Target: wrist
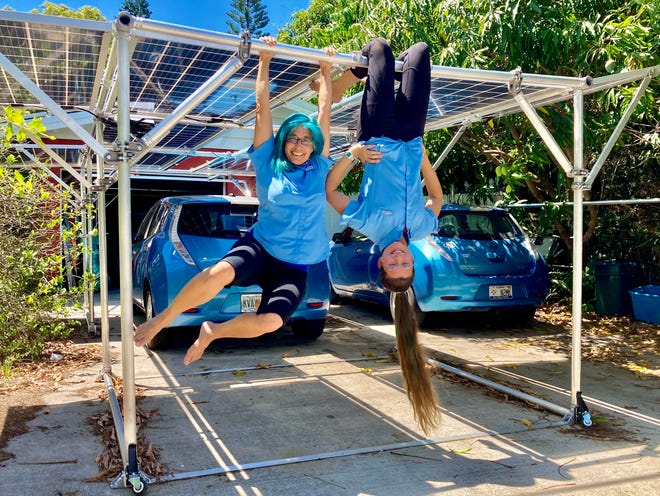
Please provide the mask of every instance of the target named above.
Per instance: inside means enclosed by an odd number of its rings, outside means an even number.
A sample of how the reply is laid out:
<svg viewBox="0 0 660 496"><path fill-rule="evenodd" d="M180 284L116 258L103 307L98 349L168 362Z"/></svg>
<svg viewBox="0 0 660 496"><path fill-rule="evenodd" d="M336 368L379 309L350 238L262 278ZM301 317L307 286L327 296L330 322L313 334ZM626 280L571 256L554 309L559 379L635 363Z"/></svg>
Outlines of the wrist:
<svg viewBox="0 0 660 496"><path fill-rule="evenodd" d="M351 161L353 161L358 160L356 156L352 153L350 149L349 149L344 152L344 156L350 160Z"/></svg>

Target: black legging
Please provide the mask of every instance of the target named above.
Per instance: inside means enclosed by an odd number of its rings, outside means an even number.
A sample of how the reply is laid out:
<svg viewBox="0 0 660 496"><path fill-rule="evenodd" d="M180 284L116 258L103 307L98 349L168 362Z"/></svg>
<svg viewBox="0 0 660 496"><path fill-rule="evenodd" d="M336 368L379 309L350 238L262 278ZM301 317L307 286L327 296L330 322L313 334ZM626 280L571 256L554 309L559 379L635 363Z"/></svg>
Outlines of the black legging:
<svg viewBox="0 0 660 496"><path fill-rule="evenodd" d="M362 50L362 55L368 59L368 68L359 67L351 69L354 75L361 79L368 76L363 94L357 133L357 140L365 141L372 137L384 136L396 140L408 141L423 135L431 89L430 76L430 59L428 46L422 42L415 44L397 58L403 62L403 69L400 73L395 71L395 61L389 44L382 38L377 38L370 41ZM394 80L401 81L398 90L394 92Z"/></svg>

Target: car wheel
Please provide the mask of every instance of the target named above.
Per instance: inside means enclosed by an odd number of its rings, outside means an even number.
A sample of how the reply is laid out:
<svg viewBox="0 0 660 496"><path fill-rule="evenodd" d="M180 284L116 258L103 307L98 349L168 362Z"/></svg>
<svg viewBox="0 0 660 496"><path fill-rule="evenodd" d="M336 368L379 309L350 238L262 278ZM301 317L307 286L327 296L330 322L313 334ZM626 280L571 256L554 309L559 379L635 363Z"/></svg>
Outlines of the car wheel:
<svg viewBox="0 0 660 496"><path fill-rule="evenodd" d="M534 318L536 311L536 307L525 307L512 311L512 317L515 324L526 325L530 323Z"/></svg>
<svg viewBox="0 0 660 496"><path fill-rule="evenodd" d="M333 304L340 304L341 302L342 297L337 294L331 284L330 289L330 303Z"/></svg>
<svg viewBox="0 0 660 496"><path fill-rule="evenodd" d="M413 314L418 326L422 325L426 317L426 312L422 311L417 302L413 291L410 288L406 293L408 297L412 310ZM395 311L395 299L393 296L393 292L390 295L390 309L393 320L394 319Z"/></svg>
<svg viewBox="0 0 660 496"><path fill-rule="evenodd" d="M153 350L162 349L166 348L167 340L167 334L166 329L163 329L147 343L147 347ZM144 299L145 315L145 319L147 321L155 316L155 312L153 308L153 299L151 294L149 290L147 290Z"/></svg>
<svg viewBox="0 0 660 496"><path fill-rule="evenodd" d="M427 313L422 310L421 309L418 304L415 298L413 296L413 313L419 327L423 324L426 319L427 315Z"/></svg>
<svg viewBox="0 0 660 496"><path fill-rule="evenodd" d="M315 340L323 333L325 324L325 319L316 319L308 320L299 319L292 321L291 328L294 335L298 338L306 340Z"/></svg>

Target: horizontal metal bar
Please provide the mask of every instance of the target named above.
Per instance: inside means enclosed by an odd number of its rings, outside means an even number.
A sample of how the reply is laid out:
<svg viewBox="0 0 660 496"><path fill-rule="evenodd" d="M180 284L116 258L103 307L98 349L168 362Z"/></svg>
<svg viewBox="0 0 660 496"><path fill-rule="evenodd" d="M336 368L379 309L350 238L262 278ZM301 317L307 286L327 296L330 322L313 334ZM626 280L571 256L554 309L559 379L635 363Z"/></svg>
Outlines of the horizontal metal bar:
<svg viewBox="0 0 660 496"><path fill-rule="evenodd" d="M252 366L217 369L206 370L197 372L185 372L177 374L172 374L168 377L184 377L215 374L218 373L231 373L239 371L285 368L305 366L335 363L346 363L362 361L371 361L376 360L389 359L390 357L386 355L372 357L361 357L345 359L337 359L317 360L305 362L285 363L270 365L268 367ZM141 380L150 379L163 379L162 375L144 376L136 378Z"/></svg>
<svg viewBox="0 0 660 496"><path fill-rule="evenodd" d="M589 403L628 417L660 427L660 418L653 417L645 414L621 407L593 397L583 395L583 399ZM497 367L482 365L487 369L501 375L555 392L570 397L571 393L563 388L521 375L511 371ZM477 362L479 366L483 364Z"/></svg>
<svg viewBox="0 0 660 496"><path fill-rule="evenodd" d="M649 77L653 78L660 75L660 65L653 66L636 70L594 78L592 86L593 90L599 91L629 83Z"/></svg>
<svg viewBox="0 0 660 496"><path fill-rule="evenodd" d="M547 410L556 413L565 417L571 414L571 410L533 396L473 374L441 362L431 359L427 359L427 362L444 370L489 387L542 407Z"/></svg>
<svg viewBox="0 0 660 496"><path fill-rule="evenodd" d="M584 201L580 203L586 205L608 205L641 204L651 204L660 203L660 198L651 198L647 199L637 199L615 200L606 200ZM547 202L545 203L536 203L528 204L524 203L507 205L503 208L541 208L548 205L559 206L574 206L574 202Z"/></svg>
<svg viewBox="0 0 660 496"><path fill-rule="evenodd" d="M173 39L180 42L187 39L194 42L204 42L212 45L230 47L238 47L241 42L240 36L196 28L191 28L132 16L126 13L121 13L131 17L130 25L134 35L141 35L162 38ZM295 60L319 61L324 60L343 66L367 66L367 60L359 52L351 54L338 54L334 56L326 56L323 50L296 46L279 43L274 46L270 46L258 39L253 39L251 49L257 52L268 51L278 56ZM516 77L512 72L460 68L432 65L432 77L442 77L459 80L484 81L496 81L507 82ZM590 86L592 77L581 77L551 76L535 74L522 74L523 82L543 87L586 88ZM402 65L401 61L397 61L394 69L401 71Z"/></svg>
<svg viewBox="0 0 660 496"><path fill-rule="evenodd" d="M468 69L433 65L431 71L432 77L442 77L452 79L485 82L501 82L505 83L521 77L523 86L528 85L552 88L564 88L579 89L591 87L592 78L586 77L579 78L573 77L541 75L542 74L522 73L515 74L511 72L490 70Z"/></svg>
<svg viewBox="0 0 660 496"><path fill-rule="evenodd" d="M121 21L130 28L133 35L183 42L189 41L211 47L221 48L238 48L242 42L242 38L238 35L231 34L202 29L183 26L132 16L126 12L118 14L128 16L125 21ZM326 60L342 65L355 65L355 59L352 55L340 54L333 56L327 56L323 50L305 47L301 47L280 43L274 46L270 46L258 39L250 39L251 51L267 51L282 57L297 60L311 60L315 61Z"/></svg>
<svg viewBox="0 0 660 496"><path fill-rule="evenodd" d="M529 431L526 427L524 431L520 429L504 431L505 432L490 430L478 431L468 434L432 439L426 439L369 447L337 451L308 455L240 464L195 471L167 475L159 478L157 482L167 482L211 475L216 475L259 468L271 467L285 465L343 457L418 447L451 442L487 436L496 436L509 435ZM565 421L547 422L534 425L534 429L539 429L555 427L566 425Z"/></svg>

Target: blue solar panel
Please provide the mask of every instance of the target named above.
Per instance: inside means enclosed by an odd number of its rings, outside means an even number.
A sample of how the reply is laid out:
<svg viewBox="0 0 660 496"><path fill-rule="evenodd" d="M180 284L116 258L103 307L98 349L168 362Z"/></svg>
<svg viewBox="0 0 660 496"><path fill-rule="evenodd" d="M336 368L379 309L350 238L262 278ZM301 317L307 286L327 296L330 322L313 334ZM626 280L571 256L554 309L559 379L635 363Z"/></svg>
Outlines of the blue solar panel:
<svg viewBox="0 0 660 496"><path fill-rule="evenodd" d="M80 27L60 26L53 24L34 24L19 20L23 17L8 11L3 17L15 17L16 20L0 18L0 52L6 57L58 104L64 107L81 105L87 107L94 96L92 92L99 72L99 64L104 63L103 42L105 37L109 36L109 31L100 29L101 23L80 22ZM0 105L39 105L39 100L10 77L0 77ZM33 16L44 18L49 19L45 16Z"/></svg>
<svg viewBox="0 0 660 496"><path fill-rule="evenodd" d="M130 54L130 99L131 140L157 135L156 142L144 141L149 147L132 166L137 169L164 170L202 149L226 149L230 143L215 147L213 140L230 133L233 128L245 128L253 125L255 109L255 84L259 47L265 48L262 42L252 40L252 53L238 65L236 59L244 40L239 36L208 32L202 35L189 28L161 23L150 31L149 21L143 19L130 35L134 46ZM19 71L58 105L68 110L82 109L96 116L103 125L103 134L97 138L109 151L116 146L118 105L117 95L126 89L119 87L116 52L110 49L115 34L112 23L0 11L0 52ZM437 129L519 112L520 107L508 88L513 83L518 85L531 105L538 106L571 98L571 89L580 86L584 93L597 91L596 79L588 88L582 79L535 75L520 75L491 71L461 69L433 66L431 95L427 115L427 129ZM313 114L316 107L308 102L315 94L307 87L318 73L318 57L324 55L321 50L279 45L274 48L270 74L273 115L279 119L302 108ZM333 154L348 146L358 122L360 96L356 95L334 106L331 120L333 136L331 146ZM13 66L0 66L0 105L28 106L39 109L48 108L43 99L30 93L12 76ZM223 82L182 110L182 104L216 78ZM230 162L217 159L209 165L215 170L233 167ZM350 65L353 57L341 58L341 66ZM602 87L616 84L602 78ZM240 147L246 145L244 132Z"/></svg>

